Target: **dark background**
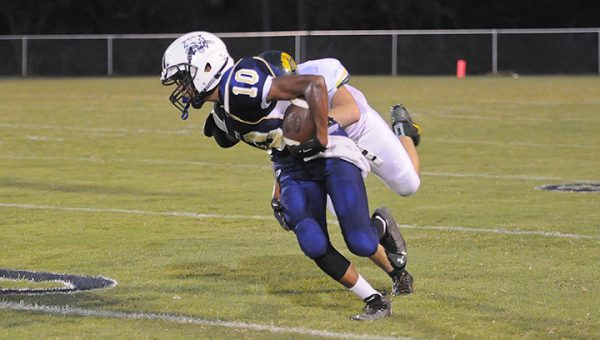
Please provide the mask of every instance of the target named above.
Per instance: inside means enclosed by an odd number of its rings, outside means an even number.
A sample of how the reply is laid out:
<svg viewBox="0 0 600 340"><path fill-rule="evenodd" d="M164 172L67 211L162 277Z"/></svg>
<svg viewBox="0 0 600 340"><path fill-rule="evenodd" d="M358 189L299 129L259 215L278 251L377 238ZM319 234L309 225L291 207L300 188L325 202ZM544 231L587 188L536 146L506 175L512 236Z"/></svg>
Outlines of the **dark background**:
<svg viewBox="0 0 600 340"><path fill-rule="evenodd" d="M223 32L302 30L411 29L500 28L543 28L600 27L600 0L564 0L560 1L540 0L483 1L469 0L259 0L98 0L0 0L0 35L19 34L108 34L141 33L183 33L195 30Z"/></svg>
<svg viewBox="0 0 600 340"><path fill-rule="evenodd" d="M171 33L175 35L198 30L206 30L214 33L270 31L462 29L488 29L487 33L419 35L397 35L396 60L397 75L453 75L458 59L468 60L468 74L493 74L493 37L490 29L521 28L598 28L588 32L534 33L519 33L503 32L497 35L497 74L600 74L600 0L566 0L560 1L538 0L485 1L463 0L153 0L0 0L0 37L0 69L0 76L156 75L160 73L160 61L165 48L173 41L173 37L149 37L137 38L117 37L121 34ZM295 56L298 62L327 57L337 57L352 74L393 75L392 35L322 36L311 34L300 38L302 55ZM266 49L284 50L295 54L295 41L293 36L284 37L242 38L223 37L233 58L257 54ZM75 39L71 37L42 37L23 39L13 35L60 35L65 34L106 34L117 35L108 46L106 37ZM112 67L108 61L108 54L112 55Z"/></svg>

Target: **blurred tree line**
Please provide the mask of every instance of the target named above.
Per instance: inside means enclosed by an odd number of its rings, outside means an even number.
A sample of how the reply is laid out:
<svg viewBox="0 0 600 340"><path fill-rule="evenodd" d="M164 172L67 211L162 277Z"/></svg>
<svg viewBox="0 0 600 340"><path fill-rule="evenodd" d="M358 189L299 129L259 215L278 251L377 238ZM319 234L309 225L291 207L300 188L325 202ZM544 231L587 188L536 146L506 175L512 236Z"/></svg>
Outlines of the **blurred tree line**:
<svg viewBox="0 0 600 340"><path fill-rule="evenodd" d="M580 0L560 1L548 0L526 1L521 0L493 1L459 0L0 0L0 35L11 34L98 34L153 33L180 33L196 30L220 32L310 30L391 29L445 29L468 28L529 28L600 27L600 0Z"/></svg>

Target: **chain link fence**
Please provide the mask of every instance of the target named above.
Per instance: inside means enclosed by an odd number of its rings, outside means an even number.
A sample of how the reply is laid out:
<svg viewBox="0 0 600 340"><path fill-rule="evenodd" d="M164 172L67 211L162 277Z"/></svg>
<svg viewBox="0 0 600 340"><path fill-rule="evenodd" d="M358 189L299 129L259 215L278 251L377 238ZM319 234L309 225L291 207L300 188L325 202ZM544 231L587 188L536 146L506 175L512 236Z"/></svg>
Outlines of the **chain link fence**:
<svg viewBox="0 0 600 340"><path fill-rule="evenodd" d="M335 57L342 61L351 74L362 75L454 75L457 59L467 60L469 74L484 74L513 73L539 75L554 74L600 74L600 28L587 29L427 30L351 31L314 31L217 33L225 42L234 60L243 56L255 55L267 49L283 50L294 54L297 61L329 57ZM159 75L163 51L180 34L146 34L142 35L60 35L0 36L0 76L124 76Z"/></svg>

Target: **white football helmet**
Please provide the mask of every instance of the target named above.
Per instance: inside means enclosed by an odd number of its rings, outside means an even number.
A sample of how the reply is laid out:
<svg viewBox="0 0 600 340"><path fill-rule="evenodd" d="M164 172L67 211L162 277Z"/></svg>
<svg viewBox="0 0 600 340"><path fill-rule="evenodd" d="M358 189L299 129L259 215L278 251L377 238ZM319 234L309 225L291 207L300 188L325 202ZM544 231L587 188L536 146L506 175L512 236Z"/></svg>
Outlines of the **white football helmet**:
<svg viewBox="0 0 600 340"><path fill-rule="evenodd" d="M187 119L190 104L195 108L201 107L207 95L211 93L217 86L226 70L233 66L233 60L230 56L223 41L209 32L198 31L185 34L170 44L163 55L161 81L163 85L178 84L168 99L182 112L182 119Z"/></svg>

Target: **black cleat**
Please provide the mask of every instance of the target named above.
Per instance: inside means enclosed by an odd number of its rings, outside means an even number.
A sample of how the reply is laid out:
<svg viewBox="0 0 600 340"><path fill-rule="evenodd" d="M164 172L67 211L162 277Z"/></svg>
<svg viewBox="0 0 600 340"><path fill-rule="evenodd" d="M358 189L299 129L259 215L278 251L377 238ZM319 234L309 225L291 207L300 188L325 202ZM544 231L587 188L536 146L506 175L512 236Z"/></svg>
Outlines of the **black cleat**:
<svg viewBox="0 0 600 340"><path fill-rule="evenodd" d="M398 226L389 209L385 207L379 207L373 214L373 218L380 218L385 221L386 227L384 234L381 238L380 243L385 248L387 256L394 268L401 269L405 267L407 259L407 251L406 244L399 230Z"/></svg>
<svg viewBox="0 0 600 340"><path fill-rule="evenodd" d="M393 130L397 136L407 136L413 139L414 144L416 147L419 143L421 134L421 128L419 124L414 123L410 115L406 109L402 104L397 104L392 107L390 112L391 116L391 121Z"/></svg>
<svg viewBox="0 0 600 340"><path fill-rule="evenodd" d="M396 296L399 295L407 295L413 293L413 278L411 274L407 271L403 269L400 273L401 274L392 278L393 280L392 295Z"/></svg>
<svg viewBox="0 0 600 340"><path fill-rule="evenodd" d="M350 320L361 321L373 321L381 319L386 317L390 315L392 310L391 303L385 295L374 294L364 299L366 305L363 309L363 313L355 315Z"/></svg>

